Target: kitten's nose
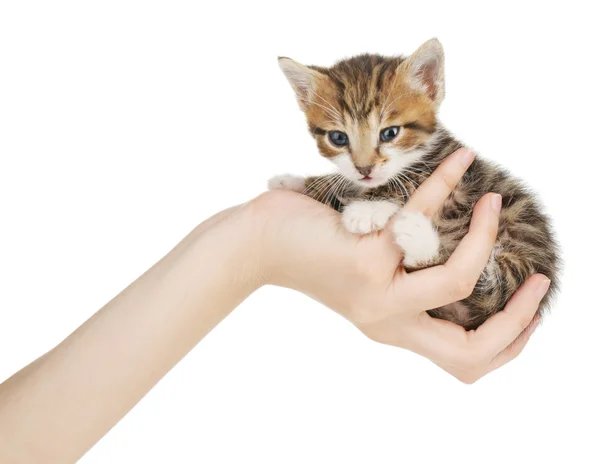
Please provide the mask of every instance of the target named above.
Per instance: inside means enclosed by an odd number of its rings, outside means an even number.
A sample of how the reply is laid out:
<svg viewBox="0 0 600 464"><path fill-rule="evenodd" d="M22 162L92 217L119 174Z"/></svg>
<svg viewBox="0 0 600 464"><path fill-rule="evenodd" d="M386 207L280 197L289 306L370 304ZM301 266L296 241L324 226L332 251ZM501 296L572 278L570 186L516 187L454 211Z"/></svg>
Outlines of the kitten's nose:
<svg viewBox="0 0 600 464"><path fill-rule="evenodd" d="M372 172L374 165L370 164L372 165L362 166L356 166L357 171L361 174L366 177Z"/></svg>

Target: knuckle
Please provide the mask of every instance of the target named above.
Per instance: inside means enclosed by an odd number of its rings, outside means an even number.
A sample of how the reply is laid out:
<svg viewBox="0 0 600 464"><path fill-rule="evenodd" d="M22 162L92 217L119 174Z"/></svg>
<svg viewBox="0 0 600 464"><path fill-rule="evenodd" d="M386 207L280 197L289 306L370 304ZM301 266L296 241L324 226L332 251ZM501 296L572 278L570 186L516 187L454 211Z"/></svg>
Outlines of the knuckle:
<svg viewBox="0 0 600 464"><path fill-rule="evenodd" d="M521 334L522 333L528 328L531 323L531 319L528 315L524 315L519 317L518 322L518 326L520 330Z"/></svg>
<svg viewBox="0 0 600 464"><path fill-rule="evenodd" d="M474 289L476 284L476 280L469 278L459 278L453 281L450 291L451 297L457 301L465 299L469 297L472 293Z"/></svg>
<svg viewBox="0 0 600 464"><path fill-rule="evenodd" d="M441 177L446 188L453 191L456 186L456 182L455 180L457 176L452 172L448 169L441 173Z"/></svg>
<svg viewBox="0 0 600 464"><path fill-rule="evenodd" d="M279 207L283 203L285 203L286 199L289 198L290 192L283 190L273 190L271 191L267 191L260 194L249 202L249 206L251 207L254 212L261 213L267 213L273 209Z"/></svg>

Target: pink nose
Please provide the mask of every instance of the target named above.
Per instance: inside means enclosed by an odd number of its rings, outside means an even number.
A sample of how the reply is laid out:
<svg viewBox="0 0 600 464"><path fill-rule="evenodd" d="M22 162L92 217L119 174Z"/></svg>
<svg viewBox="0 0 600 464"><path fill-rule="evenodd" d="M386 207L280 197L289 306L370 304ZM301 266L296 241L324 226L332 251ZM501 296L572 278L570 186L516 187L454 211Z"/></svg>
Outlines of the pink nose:
<svg viewBox="0 0 600 464"><path fill-rule="evenodd" d="M372 165L368 165L366 166L356 166L357 171L364 176L369 176L369 175L372 171L374 166Z"/></svg>

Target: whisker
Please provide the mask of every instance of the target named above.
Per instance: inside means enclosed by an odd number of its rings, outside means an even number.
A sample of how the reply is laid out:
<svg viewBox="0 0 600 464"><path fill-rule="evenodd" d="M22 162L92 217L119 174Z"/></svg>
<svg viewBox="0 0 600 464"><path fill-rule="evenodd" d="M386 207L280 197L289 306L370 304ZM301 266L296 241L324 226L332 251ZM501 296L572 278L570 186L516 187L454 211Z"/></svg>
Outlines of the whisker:
<svg viewBox="0 0 600 464"><path fill-rule="evenodd" d="M327 180L328 176L323 176L311 184L307 185L303 191L301 193L305 195L307 195L312 191L318 190L323 183ZM308 195L311 196L313 195Z"/></svg>
<svg viewBox="0 0 600 464"><path fill-rule="evenodd" d="M423 169L418 171L408 168L404 168L403 171L408 173L413 174L420 177L428 177L431 175L431 171L429 170L425 170Z"/></svg>
<svg viewBox="0 0 600 464"><path fill-rule="evenodd" d="M313 99L312 103L318 106L327 112L327 114L335 120L336 120L338 124L343 124L343 118L339 111L334 107L325 99L321 96L315 92L311 90L309 90L310 95L314 96L322 100L327 106L324 106Z"/></svg>
<svg viewBox="0 0 600 464"><path fill-rule="evenodd" d="M310 93L315 96L321 99L333 112L338 118L343 119L342 116L336 108L332 106L330 102L329 102L320 95L315 92L311 90L309 90Z"/></svg>
<svg viewBox="0 0 600 464"><path fill-rule="evenodd" d="M330 191L330 193L326 199L326 202L329 203L333 199L337 198L338 192L339 194L340 188L344 185L345 181L344 177L340 177L336 183Z"/></svg>
<svg viewBox="0 0 600 464"><path fill-rule="evenodd" d="M330 196L328 196L327 201L328 203L337 197L345 183L346 179L342 176L341 175L337 182L331 190Z"/></svg>
<svg viewBox="0 0 600 464"><path fill-rule="evenodd" d="M400 95L393 100L387 104L385 109L382 113L384 114L381 116L381 120L384 120L388 115L391 111L392 107L393 104L403 96L401 95Z"/></svg>
<svg viewBox="0 0 600 464"><path fill-rule="evenodd" d="M426 173L430 175L432 172L433 171L426 166L426 169L418 169L418 167L416 166L408 166L410 167L404 168L404 171L416 173Z"/></svg>
<svg viewBox="0 0 600 464"><path fill-rule="evenodd" d="M314 104L318 106L328 113L328 115L334 119L340 118L339 119L338 123L342 124L342 118L338 115L334 113L331 112L331 110L324 106L318 103L313 101L312 104Z"/></svg>
<svg viewBox="0 0 600 464"><path fill-rule="evenodd" d="M410 178L402 172L399 172L398 175L400 176L415 188L415 189L418 188L418 185L415 180Z"/></svg>
<svg viewBox="0 0 600 464"><path fill-rule="evenodd" d="M387 103L392 92L395 86L398 75L397 69L395 70L394 71L394 78L390 87L390 89L387 95L379 115L380 117L380 121L384 120L383 119L382 114L386 111L388 107Z"/></svg>
<svg viewBox="0 0 600 464"><path fill-rule="evenodd" d="M339 173L328 178L328 182L325 183L324 188L315 199L320 202L323 203L332 186L336 183L339 178Z"/></svg>
<svg viewBox="0 0 600 464"><path fill-rule="evenodd" d="M404 194L404 200L405 202L408 198L409 197L408 192L405 187L400 181L397 177L395 177L391 179L393 185L397 187L401 191L399 192Z"/></svg>
<svg viewBox="0 0 600 464"><path fill-rule="evenodd" d="M316 194L320 193L321 189L325 184L329 182L331 177L330 175L326 175L319 179L314 183L305 187L304 191L301 193L306 194L308 194L308 192L312 191ZM316 198L314 196L310 195L312 198Z"/></svg>
<svg viewBox="0 0 600 464"><path fill-rule="evenodd" d="M403 173L399 173L401 177L405 179L410 185L412 185L415 190L419 187L419 184L413 179L411 179Z"/></svg>

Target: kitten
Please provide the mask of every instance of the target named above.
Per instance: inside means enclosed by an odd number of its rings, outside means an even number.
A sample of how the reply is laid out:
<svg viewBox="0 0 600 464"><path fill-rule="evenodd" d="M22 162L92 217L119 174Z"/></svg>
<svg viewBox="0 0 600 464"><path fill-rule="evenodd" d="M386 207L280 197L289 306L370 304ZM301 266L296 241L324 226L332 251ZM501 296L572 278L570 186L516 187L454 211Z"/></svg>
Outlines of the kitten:
<svg viewBox="0 0 600 464"><path fill-rule="evenodd" d="M451 321L469 330L475 329L492 315L501 310L518 287L533 273L542 273L552 280L550 288L537 313L542 314L556 288L559 263L558 250L549 222L534 197L522 183L491 163L477 157L442 208L431 220L420 214L401 210L410 195L444 158L462 146L437 120L437 111L444 97L444 55L440 41L432 38L409 57L388 57L366 54L343 60L329 68L302 65L288 58L279 58L279 64L296 94L300 107L305 113L310 131L322 155L337 165L341 173L307 178L282 176L269 180L269 189L288 189L303 193L342 212L342 223L351 233L366 234L382 229L395 214L393 229L397 243L404 252L403 265L408 272L445 262L467 232L474 204L487 192L500 193L503 199L497 240L488 263L471 296L458 303L428 311L431 316Z"/></svg>

